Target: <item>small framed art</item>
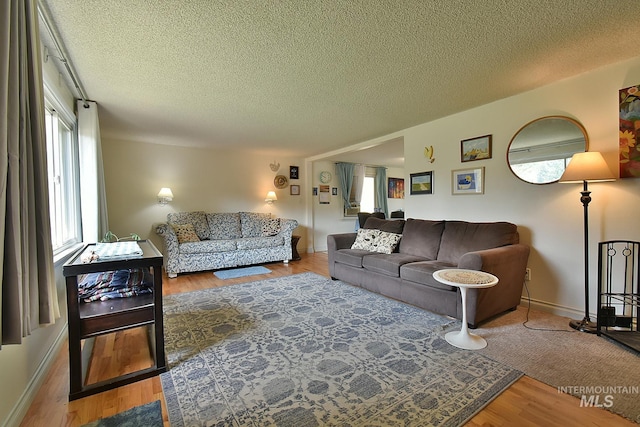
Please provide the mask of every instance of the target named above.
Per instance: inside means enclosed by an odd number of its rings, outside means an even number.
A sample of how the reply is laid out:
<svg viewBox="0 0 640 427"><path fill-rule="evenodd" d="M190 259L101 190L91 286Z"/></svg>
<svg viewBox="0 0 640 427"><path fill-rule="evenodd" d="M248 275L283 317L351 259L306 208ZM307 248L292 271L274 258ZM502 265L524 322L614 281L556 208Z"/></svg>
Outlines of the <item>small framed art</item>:
<svg viewBox="0 0 640 427"><path fill-rule="evenodd" d="M463 140L461 142L461 161L464 162L479 160L490 159L492 156L492 135L485 135L479 137Z"/></svg>
<svg viewBox="0 0 640 427"><path fill-rule="evenodd" d="M290 195L300 195L300 186L298 185L290 185Z"/></svg>
<svg viewBox="0 0 640 427"><path fill-rule="evenodd" d="M452 195L477 194L484 194L484 167L478 168L454 170L452 172Z"/></svg>
<svg viewBox="0 0 640 427"><path fill-rule="evenodd" d="M404 178L393 178L389 177L388 180L388 198L400 199L404 199Z"/></svg>
<svg viewBox="0 0 640 427"><path fill-rule="evenodd" d="M410 195L425 194L433 194L433 171L428 171L430 172L425 172L410 174Z"/></svg>
<svg viewBox="0 0 640 427"><path fill-rule="evenodd" d="M299 179L299 167L297 166L290 166L290 179Z"/></svg>

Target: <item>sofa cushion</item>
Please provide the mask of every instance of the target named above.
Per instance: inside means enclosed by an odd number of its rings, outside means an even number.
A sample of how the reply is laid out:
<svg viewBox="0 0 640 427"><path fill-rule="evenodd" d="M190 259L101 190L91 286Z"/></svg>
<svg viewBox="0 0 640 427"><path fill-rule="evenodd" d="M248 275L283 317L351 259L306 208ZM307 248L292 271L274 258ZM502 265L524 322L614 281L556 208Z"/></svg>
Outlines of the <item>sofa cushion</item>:
<svg viewBox="0 0 640 427"><path fill-rule="evenodd" d="M504 222L479 223L460 221L446 221L438 254L437 260L449 263L456 266L464 253L499 247L519 243L519 237L516 224Z"/></svg>
<svg viewBox="0 0 640 427"><path fill-rule="evenodd" d="M400 277L405 280L440 289L454 291L458 288L454 286L447 285L439 282L433 278L433 273L438 270L455 267L456 266L444 262L431 260L433 261L424 261L404 264L400 268Z"/></svg>
<svg viewBox="0 0 640 427"><path fill-rule="evenodd" d="M233 239L241 237L240 218L239 213L207 213L206 215L209 231L209 238L213 240L216 239Z"/></svg>
<svg viewBox="0 0 640 427"><path fill-rule="evenodd" d="M263 221L262 228L262 236L273 236L277 235L280 231L281 227L280 226L280 218L270 218Z"/></svg>
<svg viewBox="0 0 640 427"><path fill-rule="evenodd" d="M402 235L398 234L390 233L375 229L359 229L357 233L356 239L351 247L353 249L359 249L388 254L392 253L395 249Z"/></svg>
<svg viewBox="0 0 640 427"><path fill-rule="evenodd" d="M184 243L180 245L180 254L190 254L211 253L232 251L236 250L236 240L225 240L219 239L217 240L208 240L197 242Z"/></svg>
<svg viewBox="0 0 640 427"><path fill-rule="evenodd" d="M268 237L254 237L238 239L237 242L237 249L240 250L253 249L257 249L271 247L276 247L281 246L285 243L282 236L270 236Z"/></svg>
<svg viewBox="0 0 640 427"><path fill-rule="evenodd" d="M206 216L204 211L195 211L191 212L181 212L169 213L167 216L167 222L171 224L192 224L200 240L208 239L210 234Z"/></svg>
<svg viewBox="0 0 640 427"><path fill-rule="evenodd" d="M376 229L387 232L398 234L403 234L403 230L405 221L403 220L390 220L382 219L370 216L366 221L362 227L366 229Z"/></svg>
<svg viewBox="0 0 640 427"><path fill-rule="evenodd" d="M199 242L200 240L194 229L193 224L172 224L172 228L173 228L179 243L195 242Z"/></svg>
<svg viewBox="0 0 640 427"><path fill-rule="evenodd" d="M262 231L263 225L265 221L271 218L270 213L241 212L240 211L241 233L243 238L250 237L258 237L262 236Z"/></svg>
<svg viewBox="0 0 640 427"><path fill-rule="evenodd" d="M389 254L372 254L364 256L362 260L362 265L365 269L389 276L396 277L400 277L400 269L402 265L422 260L421 258L410 255L395 253Z"/></svg>
<svg viewBox="0 0 640 427"><path fill-rule="evenodd" d="M347 265L360 268L362 267L362 261L363 257L367 255L371 255L371 252L369 251L358 249L340 249L334 253L334 259L336 263L346 264Z"/></svg>
<svg viewBox="0 0 640 427"><path fill-rule="evenodd" d="M400 242L399 248L399 252L420 257L429 260L437 259L441 236L444 229L444 221L423 220L410 218L405 221L403 232L403 237Z"/></svg>

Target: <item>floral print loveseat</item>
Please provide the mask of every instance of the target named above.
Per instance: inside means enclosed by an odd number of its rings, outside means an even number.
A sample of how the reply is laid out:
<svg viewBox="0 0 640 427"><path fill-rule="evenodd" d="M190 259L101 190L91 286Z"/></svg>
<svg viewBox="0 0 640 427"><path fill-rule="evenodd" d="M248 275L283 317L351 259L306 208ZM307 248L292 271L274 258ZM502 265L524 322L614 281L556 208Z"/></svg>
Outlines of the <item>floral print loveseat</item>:
<svg viewBox="0 0 640 427"><path fill-rule="evenodd" d="M206 213L202 211L169 213L167 217L167 222L156 226L156 233L164 238L164 265L169 278L176 278L178 273L210 270L278 261L288 262L292 257L291 239L293 231L299 223L294 219L274 218L268 213L239 212L235 213Z"/></svg>

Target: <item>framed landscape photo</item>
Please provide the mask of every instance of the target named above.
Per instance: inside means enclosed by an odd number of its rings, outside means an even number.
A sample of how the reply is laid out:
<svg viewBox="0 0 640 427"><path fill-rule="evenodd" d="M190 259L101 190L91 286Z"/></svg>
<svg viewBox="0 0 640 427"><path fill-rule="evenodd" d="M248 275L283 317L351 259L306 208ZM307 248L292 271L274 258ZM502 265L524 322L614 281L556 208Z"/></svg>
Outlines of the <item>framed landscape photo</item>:
<svg viewBox="0 0 640 427"><path fill-rule="evenodd" d="M486 135L464 140L461 141L461 161L464 162L488 159L492 158L492 135Z"/></svg>
<svg viewBox="0 0 640 427"><path fill-rule="evenodd" d="M452 172L452 195L478 194L484 194L484 167L478 168L454 170Z"/></svg>
<svg viewBox="0 0 640 427"><path fill-rule="evenodd" d="M300 195L300 186L298 185L290 185L290 195Z"/></svg>
<svg viewBox="0 0 640 427"><path fill-rule="evenodd" d="M433 171L428 171L430 172L425 172L410 174L410 195L425 194L433 194Z"/></svg>

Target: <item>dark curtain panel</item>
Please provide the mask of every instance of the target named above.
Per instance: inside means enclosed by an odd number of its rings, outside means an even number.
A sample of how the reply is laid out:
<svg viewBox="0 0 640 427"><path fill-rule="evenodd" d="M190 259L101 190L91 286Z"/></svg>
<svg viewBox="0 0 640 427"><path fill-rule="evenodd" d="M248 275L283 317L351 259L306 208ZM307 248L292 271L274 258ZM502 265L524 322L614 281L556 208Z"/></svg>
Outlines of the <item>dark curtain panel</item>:
<svg viewBox="0 0 640 427"><path fill-rule="evenodd" d="M3 242L0 252L2 263L0 274L2 293L2 344L18 344L38 326L54 322L59 313L55 284L49 215L43 87L38 23L36 2L32 0L4 0L0 8L0 112L0 147L0 217L4 220L0 224L0 232Z"/></svg>
<svg viewBox="0 0 640 427"><path fill-rule="evenodd" d="M351 188L353 183L353 176L355 168L355 165L351 163L336 163L336 171L345 207L351 207L349 199L350 199Z"/></svg>
<svg viewBox="0 0 640 427"><path fill-rule="evenodd" d="M375 186L375 194L376 204L379 210L385 214L385 218L389 218L388 206L387 199L388 195L387 188L387 181L386 168L382 167L376 167Z"/></svg>

